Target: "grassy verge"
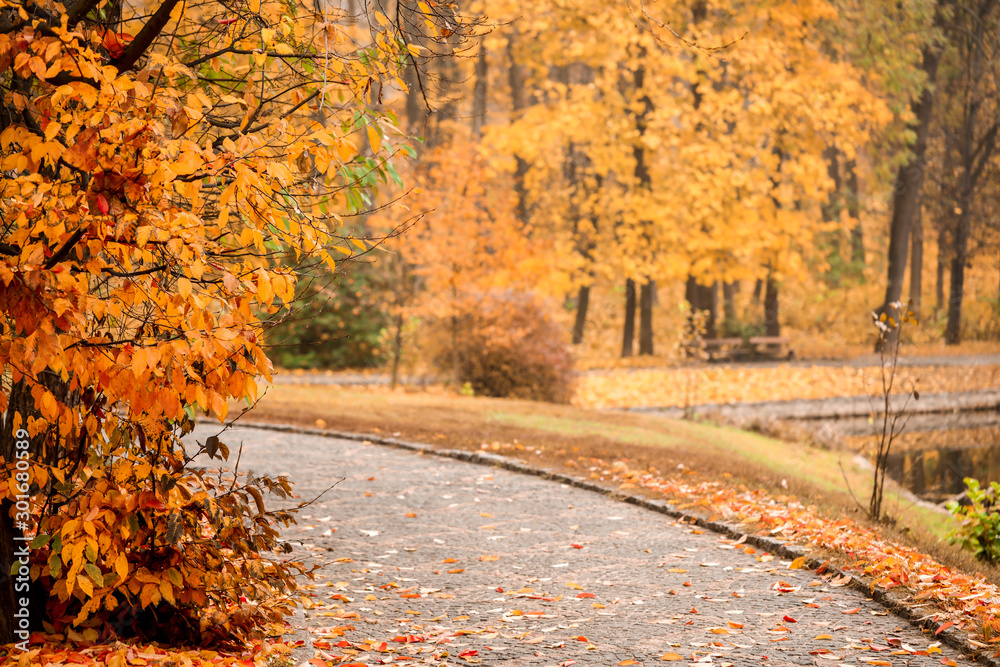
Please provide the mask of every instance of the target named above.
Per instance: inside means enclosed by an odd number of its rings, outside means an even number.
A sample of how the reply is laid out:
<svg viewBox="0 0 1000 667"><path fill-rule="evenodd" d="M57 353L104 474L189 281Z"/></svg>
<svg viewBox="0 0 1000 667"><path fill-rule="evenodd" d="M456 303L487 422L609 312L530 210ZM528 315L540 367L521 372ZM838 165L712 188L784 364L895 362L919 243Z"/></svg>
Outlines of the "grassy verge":
<svg viewBox="0 0 1000 667"><path fill-rule="evenodd" d="M509 450L512 443L518 456L539 465L580 468L588 458L619 459L668 475L680 474L767 489L773 493L794 495L827 516L848 516L864 521L857 505L866 506L872 474L854 461L853 455L775 439L727 427L628 413L607 412L532 402L458 396L445 393L407 393L384 390L318 386L275 385L244 419L324 427L337 430L393 436L452 448ZM940 542L952 526L948 516L904 499L895 488L887 489L885 507L898 523L901 537L950 564L982 571L974 561ZM856 503L848 490L848 482L857 497Z"/></svg>

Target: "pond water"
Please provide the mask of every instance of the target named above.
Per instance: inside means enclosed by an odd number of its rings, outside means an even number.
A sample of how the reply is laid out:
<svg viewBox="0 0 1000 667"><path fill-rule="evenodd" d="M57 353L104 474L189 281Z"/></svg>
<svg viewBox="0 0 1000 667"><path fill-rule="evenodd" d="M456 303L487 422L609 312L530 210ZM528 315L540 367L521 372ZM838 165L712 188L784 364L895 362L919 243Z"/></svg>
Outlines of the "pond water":
<svg viewBox="0 0 1000 667"><path fill-rule="evenodd" d="M931 502L942 502L965 491L964 478L974 477L984 485L994 481L1000 482L1000 412L992 410L974 412L915 415L907 424L903 432L894 442L888 458L887 475L915 494ZM848 447L865 453L871 461L874 457L873 448L876 442L872 425L867 419L834 420L828 423L843 435Z"/></svg>
<svg viewBox="0 0 1000 667"><path fill-rule="evenodd" d="M969 477L976 478L984 485L992 481L1000 481L1000 439L994 439L995 444L964 448L949 448L889 453L887 474L917 495L928 500L939 502L965 491L964 478Z"/></svg>

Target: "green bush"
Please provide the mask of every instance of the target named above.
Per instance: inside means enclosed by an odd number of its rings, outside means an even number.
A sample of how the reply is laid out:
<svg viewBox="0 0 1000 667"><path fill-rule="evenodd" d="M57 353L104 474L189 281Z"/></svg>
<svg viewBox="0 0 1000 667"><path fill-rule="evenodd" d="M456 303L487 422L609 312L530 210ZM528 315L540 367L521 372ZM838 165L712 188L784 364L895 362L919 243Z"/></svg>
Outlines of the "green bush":
<svg viewBox="0 0 1000 667"><path fill-rule="evenodd" d="M992 482L987 489L981 488L979 482L972 478L964 478L970 505L961 505L953 500L946 505L952 515L961 520L960 526L948 536L949 541L958 544L964 549L970 551L979 559L991 564L1000 563L1000 512L997 505L1000 500L1000 484Z"/></svg>
<svg viewBox="0 0 1000 667"><path fill-rule="evenodd" d="M455 376L460 386L467 383L476 395L518 398L568 403L572 395L572 357L564 338L566 332L554 322L539 301L531 295L509 291L480 294L467 300L459 308L454 322L441 322L439 340L448 341L436 355L437 366L447 376Z"/></svg>
<svg viewBox="0 0 1000 667"><path fill-rule="evenodd" d="M277 367L288 369L333 369L374 367L382 364L385 358L381 340L389 319L385 306L375 298L384 290L384 279L376 265L357 262L336 277L332 284L306 277L300 278L296 291L296 301L289 318L270 329L267 335L269 355Z"/></svg>

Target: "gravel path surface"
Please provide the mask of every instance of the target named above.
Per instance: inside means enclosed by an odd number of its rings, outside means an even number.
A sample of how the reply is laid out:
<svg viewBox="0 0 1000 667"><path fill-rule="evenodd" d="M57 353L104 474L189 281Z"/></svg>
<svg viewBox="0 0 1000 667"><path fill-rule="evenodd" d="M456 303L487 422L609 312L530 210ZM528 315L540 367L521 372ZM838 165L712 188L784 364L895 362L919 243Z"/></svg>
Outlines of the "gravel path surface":
<svg viewBox="0 0 1000 667"><path fill-rule="evenodd" d="M893 615L865 595L804 569L788 569L789 562L655 512L557 482L480 465L354 441L237 427L222 437L235 452L242 441L241 469L263 474L289 473L304 499L341 480L284 535L294 546L293 557L324 565L311 591L311 608L294 617L295 637L306 642L294 655L296 665L314 657L351 656L347 661L366 665L405 664L510 666L660 664L663 660L702 665L915 665L972 664L949 646L935 646L934 636ZM215 431L199 428L193 436L203 438Z"/></svg>

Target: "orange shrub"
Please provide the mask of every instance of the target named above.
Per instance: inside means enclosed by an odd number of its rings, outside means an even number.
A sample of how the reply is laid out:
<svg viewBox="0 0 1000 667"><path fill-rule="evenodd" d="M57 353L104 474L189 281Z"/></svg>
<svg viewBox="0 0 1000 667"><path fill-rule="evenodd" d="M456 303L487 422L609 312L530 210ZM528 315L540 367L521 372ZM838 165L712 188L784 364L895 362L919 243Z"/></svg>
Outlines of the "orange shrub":
<svg viewBox="0 0 1000 667"><path fill-rule="evenodd" d="M571 354L564 340L565 332L560 329L538 299L530 294L511 291L498 291L471 295L458 305L452 332L450 322L442 322L449 344L436 354L436 363L444 373L453 375L461 384L468 383L476 394L568 403L572 395L573 371Z"/></svg>

